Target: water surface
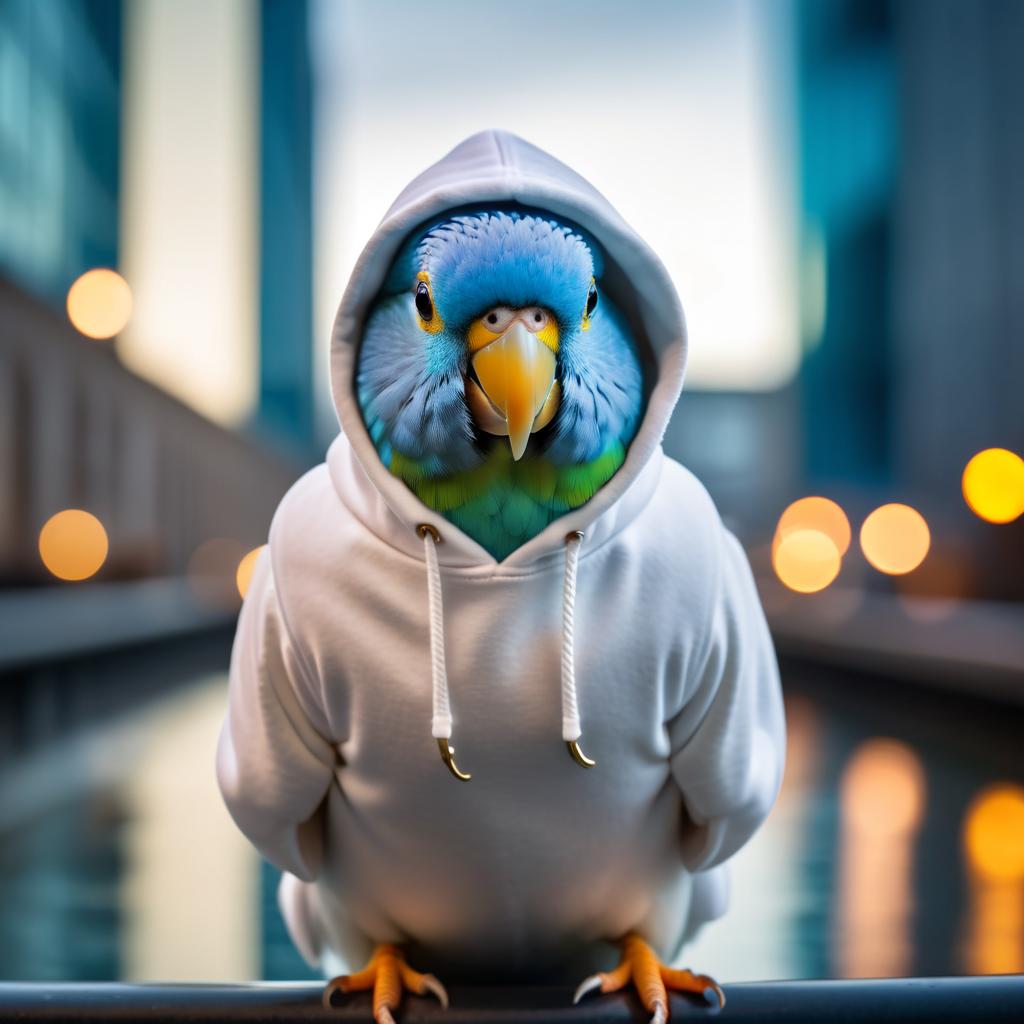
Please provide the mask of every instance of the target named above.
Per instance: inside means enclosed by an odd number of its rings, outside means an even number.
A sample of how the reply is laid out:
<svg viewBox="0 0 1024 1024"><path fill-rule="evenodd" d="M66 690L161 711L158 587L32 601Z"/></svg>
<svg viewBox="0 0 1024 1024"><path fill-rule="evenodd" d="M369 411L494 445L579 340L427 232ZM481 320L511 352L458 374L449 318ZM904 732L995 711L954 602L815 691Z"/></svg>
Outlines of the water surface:
<svg viewBox="0 0 1024 1024"><path fill-rule="evenodd" d="M1021 713L865 676L786 665L789 759L782 797L764 829L734 860L733 906L726 918L706 928L686 957L693 966L728 980L1018 972L1024 969L1024 770L1020 753ZM255 857L221 806L213 774L213 752L225 698L225 678L207 676L130 715L75 736L9 766L0 777L0 978L23 980L227 980L313 977L289 944L274 901L276 873Z"/></svg>

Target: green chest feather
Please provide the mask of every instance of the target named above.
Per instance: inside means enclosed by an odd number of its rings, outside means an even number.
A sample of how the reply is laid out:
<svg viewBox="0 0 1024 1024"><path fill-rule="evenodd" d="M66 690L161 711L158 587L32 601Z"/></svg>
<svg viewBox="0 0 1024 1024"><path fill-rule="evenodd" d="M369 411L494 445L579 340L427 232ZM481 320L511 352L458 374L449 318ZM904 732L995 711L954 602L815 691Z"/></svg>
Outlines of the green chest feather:
<svg viewBox="0 0 1024 1024"><path fill-rule="evenodd" d="M621 466L625 456L624 445L615 441L597 459L570 467L556 467L543 459L527 455L518 462L514 461L508 445L494 445L487 459L475 469L441 478L426 477L416 463L393 453L389 468L411 488L425 505L439 513L480 544L500 561L540 532L554 520L588 501Z"/></svg>

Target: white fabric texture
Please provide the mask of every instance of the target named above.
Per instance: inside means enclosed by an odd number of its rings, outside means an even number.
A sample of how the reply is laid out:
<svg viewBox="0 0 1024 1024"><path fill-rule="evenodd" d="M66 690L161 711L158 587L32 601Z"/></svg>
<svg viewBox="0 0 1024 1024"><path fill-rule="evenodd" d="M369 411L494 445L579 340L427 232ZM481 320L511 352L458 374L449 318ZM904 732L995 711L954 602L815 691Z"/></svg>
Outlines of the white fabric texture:
<svg viewBox="0 0 1024 1024"><path fill-rule="evenodd" d="M364 250L339 309L332 344L332 389L342 428L324 464L307 473L282 501L244 603L232 656L229 707L218 751L218 776L228 809L258 849L287 874L278 897L293 937L306 958L326 968L357 967L375 942L410 942L419 968L458 973L576 975L614 962L613 940L636 928L670 959L701 924L724 912L729 893L724 863L765 820L780 786L786 734L775 657L746 558L695 477L661 453L660 440L682 385L687 336L677 295L659 260L588 183L550 156L506 132L483 132L468 139L404 190ZM620 470L588 503L558 520L500 563L386 472L363 425L352 393L357 347L366 310L404 236L429 216L474 202L511 200L567 216L597 236L608 254L610 277L633 296L635 328L655 356L657 375L640 428ZM472 780L455 780L439 758L437 739L456 740L459 766ZM597 764L584 770L565 749L573 738Z"/></svg>

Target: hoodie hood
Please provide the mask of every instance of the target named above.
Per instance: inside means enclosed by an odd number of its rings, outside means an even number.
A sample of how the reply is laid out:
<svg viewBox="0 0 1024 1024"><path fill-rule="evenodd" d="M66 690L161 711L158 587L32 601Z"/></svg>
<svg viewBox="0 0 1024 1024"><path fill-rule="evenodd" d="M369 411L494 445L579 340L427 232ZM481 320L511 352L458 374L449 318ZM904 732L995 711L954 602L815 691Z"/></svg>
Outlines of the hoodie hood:
<svg viewBox="0 0 1024 1024"><path fill-rule="evenodd" d="M472 135L413 180L395 200L364 249L352 273L333 325L331 352L332 396L344 437L334 444L327 460L336 486L351 504L353 479L360 469L376 493L362 496L357 513L372 530L383 511L398 518L409 541L399 545L417 558L424 551L415 531L420 524L429 524L445 539L437 554L442 566L496 565L494 557L454 525L425 506L401 480L391 474L381 462L363 422L354 393L359 347L367 314L401 245L416 227L447 212L474 204L510 202L563 216L592 234L603 247L607 261L605 278L636 333L638 344L654 358L653 381L643 418L622 467L588 502L557 520L501 562L502 567L522 566L563 549L567 532L588 532L588 548L613 531L621 515L605 516L643 476L650 485L636 487L638 500L654 490L663 434L682 387L687 349L685 320L679 297L662 262L590 183L552 156L512 133L490 130Z"/></svg>

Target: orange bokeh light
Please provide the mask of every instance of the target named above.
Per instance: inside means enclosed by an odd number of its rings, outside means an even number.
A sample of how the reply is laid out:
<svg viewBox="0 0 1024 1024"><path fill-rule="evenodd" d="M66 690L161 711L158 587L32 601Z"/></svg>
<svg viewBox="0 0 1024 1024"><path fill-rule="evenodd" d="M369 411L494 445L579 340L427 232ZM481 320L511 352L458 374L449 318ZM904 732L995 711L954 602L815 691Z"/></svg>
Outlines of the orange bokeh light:
<svg viewBox="0 0 1024 1024"><path fill-rule="evenodd" d="M918 826L923 815L926 793L925 776L918 757L908 746L895 740L878 738L863 743L851 758L843 774L840 790L843 819L859 832L891 836L907 834Z"/></svg>
<svg viewBox="0 0 1024 1024"><path fill-rule="evenodd" d="M1002 524L1012 522L1024 512L1024 461L1016 453L1000 448L991 448L978 453L967 463L962 478L962 489L965 500L973 512L986 521Z"/></svg>
<svg viewBox="0 0 1024 1024"><path fill-rule="evenodd" d="M964 830L964 846L971 866L977 874L988 880L1004 882L1024 880L1024 787L1010 783L998 783L987 788L974 799L967 812Z"/></svg>
<svg viewBox="0 0 1024 1024"><path fill-rule="evenodd" d="M778 577L785 586L800 593L813 593L827 587L838 575L841 564L840 552L833 540L823 532L811 529L801 529L790 532L775 543L772 557L773 567Z"/></svg>
<svg viewBox="0 0 1024 1024"><path fill-rule="evenodd" d="M128 283L115 271L103 268L98 268L85 272L72 285L67 294L67 314L73 326L84 335L96 339L105 339L115 336L125 327L132 313L132 294Z"/></svg>
<svg viewBox="0 0 1024 1024"><path fill-rule="evenodd" d="M861 528L860 541L865 557L872 566L883 573L898 575L910 572L919 566L926 556L930 546L930 532L924 517L912 507L903 504L893 503L878 507L868 516Z"/></svg>
<svg viewBox="0 0 1024 1024"><path fill-rule="evenodd" d="M46 568L57 578L68 581L84 580L94 575L102 566L107 556L109 548L107 533L99 520L89 512L77 509L68 509L55 514L44 524L39 536L39 554Z"/></svg>
<svg viewBox="0 0 1024 1024"><path fill-rule="evenodd" d="M836 502L822 496L810 496L798 500L789 505L781 515L776 531L774 547L791 533L800 530L815 530L824 534L831 539L841 557L847 552L851 539L851 529L849 521L844 511Z"/></svg>
<svg viewBox="0 0 1024 1024"><path fill-rule="evenodd" d="M245 597L251 582L257 560L266 545L262 545L246 553L239 563L236 574L236 583L238 591L241 597Z"/></svg>

